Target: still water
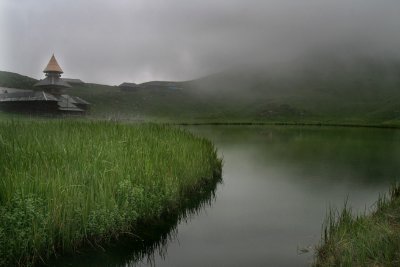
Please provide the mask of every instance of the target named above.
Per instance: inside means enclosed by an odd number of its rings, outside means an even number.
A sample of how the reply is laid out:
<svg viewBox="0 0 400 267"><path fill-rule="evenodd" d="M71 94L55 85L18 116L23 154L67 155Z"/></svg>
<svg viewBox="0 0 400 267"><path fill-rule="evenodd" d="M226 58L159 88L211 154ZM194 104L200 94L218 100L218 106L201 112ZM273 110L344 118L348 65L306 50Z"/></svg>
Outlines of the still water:
<svg viewBox="0 0 400 267"><path fill-rule="evenodd" d="M187 217L166 227L162 238L152 238L156 241L144 247L138 246L137 242L124 240L104 250L84 252L80 255L61 257L50 265L62 266L174 266L309 266L312 261L313 251L301 254L299 249L312 247L319 242L322 224L328 207L342 207L346 199L356 213L370 210L380 193L385 193L390 185L400 177L400 131L380 129L356 128L283 127L257 126L198 126L186 128L195 134L212 140L215 144L224 160L222 183L217 185L214 198L210 198ZM153 234L158 235L159 229Z"/></svg>

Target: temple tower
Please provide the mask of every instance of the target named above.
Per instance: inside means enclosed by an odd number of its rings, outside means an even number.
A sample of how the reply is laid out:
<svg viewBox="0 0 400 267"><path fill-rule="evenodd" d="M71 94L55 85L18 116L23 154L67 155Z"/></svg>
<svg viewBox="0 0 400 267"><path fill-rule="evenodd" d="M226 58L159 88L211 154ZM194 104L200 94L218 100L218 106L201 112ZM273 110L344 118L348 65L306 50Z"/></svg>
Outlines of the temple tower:
<svg viewBox="0 0 400 267"><path fill-rule="evenodd" d="M53 54L48 64L44 70L45 75L45 79L41 80L33 86L38 87L39 87L43 90L49 93L56 95L60 95L64 93L64 89L72 87L69 84L61 79L61 75L63 72L56 59L54 55L55 54Z"/></svg>

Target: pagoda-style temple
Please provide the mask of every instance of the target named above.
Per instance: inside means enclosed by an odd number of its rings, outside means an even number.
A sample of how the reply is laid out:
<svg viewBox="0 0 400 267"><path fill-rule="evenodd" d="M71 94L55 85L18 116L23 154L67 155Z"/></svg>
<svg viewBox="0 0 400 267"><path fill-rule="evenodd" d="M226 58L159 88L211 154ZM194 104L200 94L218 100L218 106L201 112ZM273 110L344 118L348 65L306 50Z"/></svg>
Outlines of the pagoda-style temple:
<svg viewBox="0 0 400 267"><path fill-rule="evenodd" d="M64 90L64 89L69 88L72 86L68 83L62 80L61 75L63 72L56 59L54 55L55 54L53 54L47 66L44 70L43 72L45 73L46 78L40 81L33 86L40 88L41 88L45 91L56 95L61 95Z"/></svg>
<svg viewBox="0 0 400 267"><path fill-rule="evenodd" d="M61 78L62 70L53 54L49 62L44 71L46 77L35 84L34 86L40 90L18 90L13 92L0 94L0 105L3 109L11 111L17 111L31 113L57 113L84 114L90 109L90 103L78 97L72 96L65 94L66 89L73 87L66 81Z"/></svg>

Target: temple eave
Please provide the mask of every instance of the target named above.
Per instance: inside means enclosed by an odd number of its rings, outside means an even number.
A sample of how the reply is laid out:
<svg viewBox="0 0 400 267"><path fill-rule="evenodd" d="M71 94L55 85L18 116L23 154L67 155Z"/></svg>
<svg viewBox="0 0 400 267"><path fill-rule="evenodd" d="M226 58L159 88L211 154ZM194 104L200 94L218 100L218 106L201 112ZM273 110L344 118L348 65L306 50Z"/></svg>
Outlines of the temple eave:
<svg viewBox="0 0 400 267"><path fill-rule="evenodd" d="M68 88L72 87L71 85L64 81L60 79L54 80L46 79L42 79L44 80L41 80L35 84L33 85L36 87L51 87L64 88Z"/></svg>

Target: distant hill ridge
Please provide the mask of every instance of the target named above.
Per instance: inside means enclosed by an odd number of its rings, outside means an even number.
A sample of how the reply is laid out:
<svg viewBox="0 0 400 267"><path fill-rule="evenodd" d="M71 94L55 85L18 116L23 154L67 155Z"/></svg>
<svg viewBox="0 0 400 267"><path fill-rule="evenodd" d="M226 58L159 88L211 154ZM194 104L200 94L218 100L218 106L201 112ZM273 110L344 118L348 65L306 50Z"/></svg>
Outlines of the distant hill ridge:
<svg viewBox="0 0 400 267"><path fill-rule="evenodd" d="M122 90L127 91L138 89L166 89L177 90L181 89L185 86L186 82L182 82L164 81L149 81L151 82L146 82L139 84L128 82L124 82L119 85L119 86Z"/></svg>
<svg viewBox="0 0 400 267"><path fill-rule="evenodd" d="M400 60L392 59L383 59L379 60L365 57L339 59L322 56L312 59L283 64L278 64L250 69L236 69L185 82L155 81L139 84L128 84L128 86L144 88L147 90L122 90L118 87L96 84L78 84L70 89L72 94L79 96L92 103L92 116L107 117L161 119L171 121L216 122L239 121L262 122L336 123L357 124L400 125ZM0 72L0 86L19 88L30 88L37 80L11 72ZM174 88L180 90L163 90L166 88Z"/></svg>
<svg viewBox="0 0 400 267"><path fill-rule="evenodd" d="M30 77L21 75L16 73L4 71L0 71L0 85L1 87L5 87L21 89L32 89L34 84L39 80Z"/></svg>

